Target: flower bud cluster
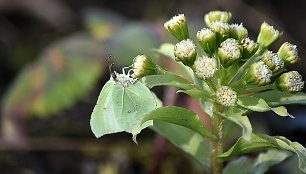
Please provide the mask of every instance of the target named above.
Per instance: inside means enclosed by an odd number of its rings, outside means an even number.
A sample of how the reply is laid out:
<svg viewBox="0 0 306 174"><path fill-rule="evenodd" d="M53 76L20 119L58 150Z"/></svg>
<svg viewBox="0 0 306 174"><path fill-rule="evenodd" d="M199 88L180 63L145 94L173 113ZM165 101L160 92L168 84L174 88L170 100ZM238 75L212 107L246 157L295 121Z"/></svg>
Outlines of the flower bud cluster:
<svg viewBox="0 0 306 174"><path fill-rule="evenodd" d="M191 68L198 79L205 80L209 86L213 89L216 95L216 100L221 104L225 106L233 106L237 99L237 94L235 91L245 90L249 91L252 88L268 89L265 87L261 88L260 86L269 84L272 80L272 76L276 76L287 69L284 68L299 61L298 52L296 46L287 42L281 45L277 53L268 50L269 47L281 37L282 33L266 22L262 23L256 42L248 37L248 30L241 24L230 24L229 22L232 16L231 13L222 11L212 11L205 15L204 19L206 26L197 32L196 37L198 43L204 52L203 56L198 54L196 45L189 37L186 20L184 15L177 15L164 24L166 29L180 41L174 46L174 52L175 60ZM273 83L280 91L293 92L301 91L304 85L301 75L296 70L283 74Z"/></svg>

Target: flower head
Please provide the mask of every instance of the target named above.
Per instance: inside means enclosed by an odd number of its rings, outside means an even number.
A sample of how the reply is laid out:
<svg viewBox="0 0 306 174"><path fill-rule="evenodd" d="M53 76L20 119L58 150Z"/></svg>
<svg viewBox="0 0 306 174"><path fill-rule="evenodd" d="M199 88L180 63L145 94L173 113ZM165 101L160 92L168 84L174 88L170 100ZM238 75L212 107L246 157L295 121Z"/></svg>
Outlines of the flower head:
<svg viewBox="0 0 306 174"><path fill-rule="evenodd" d="M230 37L231 37L239 41L240 42L245 38L248 36L248 30L241 24L231 24L230 27Z"/></svg>
<svg viewBox="0 0 306 174"><path fill-rule="evenodd" d="M204 51L210 55L212 55L214 53L216 46L216 33L211 30L207 28L204 28L197 32L197 38L200 44Z"/></svg>
<svg viewBox="0 0 306 174"><path fill-rule="evenodd" d="M223 86L217 90L216 94L217 102L221 104L221 105L228 106L234 106L237 100L237 93L230 88L231 87L225 86Z"/></svg>
<svg viewBox="0 0 306 174"><path fill-rule="evenodd" d="M167 31L171 33L174 37L180 41L185 39L189 38L189 34L187 25L185 16L183 15L185 14L179 14L173 17L168 21L164 23L164 26Z"/></svg>
<svg viewBox="0 0 306 174"><path fill-rule="evenodd" d="M209 26L215 21L219 21L224 23L228 23L230 20L232 16L230 12L222 11L212 11L208 13L204 16L204 20L207 26Z"/></svg>
<svg viewBox="0 0 306 174"><path fill-rule="evenodd" d="M289 92L297 92L302 90L304 86L304 81L302 81L302 76L296 71L292 71L285 73L280 76L276 81L276 85L279 90Z"/></svg>
<svg viewBox="0 0 306 174"><path fill-rule="evenodd" d="M219 48L218 49L218 55L220 59L220 62L225 66L229 66L234 62L240 59L242 54L242 48L238 41L232 38L229 38L221 43Z"/></svg>
<svg viewBox="0 0 306 174"><path fill-rule="evenodd" d="M252 40L247 37L248 38L246 38L242 40L243 54L243 58L245 59L250 57L255 54L255 52L258 50L259 46L257 42L256 44L256 42Z"/></svg>
<svg viewBox="0 0 306 174"><path fill-rule="evenodd" d="M228 37L230 32L230 29L229 24L217 21L215 21L211 23L210 28L210 29L216 33L217 33L218 37L220 37L220 39L224 39Z"/></svg>
<svg viewBox="0 0 306 174"><path fill-rule="evenodd" d="M215 73L217 70L217 63L216 59L208 57L209 56L201 56L196 59L193 66L192 67L194 71L194 72L198 78L205 80L213 77Z"/></svg>
<svg viewBox="0 0 306 174"><path fill-rule="evenodd" d="M153 75L158 73L158 66L148 57L144 55L139 55L134 58L132 66L133 72L132 76L135 78L140 78L149 75Z"/></svg>
<svg viewBox="0 0 306 174"><path fill-rule="evenodd" d="M269 68L264 62L260 61L251 65L249 69L248 69L244 78L245 79L247 83L263 85L268 84L271 80L272 75L272 71Z"/></svg>
<svg viewBox="0 0 306 174"><path fill-rule="evenodd" d="M175 60L177 61L181 61L184 65L189 66L193 65L193 64L195 60L197 55L196 48L195 44L190 39L186 39L181 41L175 45L174 50Z"/></svg>
<svg viewBox="0 0 306 174"><path fill-rule="evenodd" d="M279 49L277 54L283 59L286 65L288 65L296 63L299 59L298 55L298 51L296 45L291 44L287 42L283 43Z"/></svg>
<svg viewBox="0 0 306 174"><path fill-rule="evenodd" d="M269 52L266 52L263 56L262 60L269 68L272 72L276 72L283 68L284 68L284 62L276 53L272 53L272 51L267 51Z"/></svg>
<svg viewBox="0 0 306 174"><path fill-rule="evenodd" d="M258 34L258 36L257 41L260 45L264 47L268 47L276 41L282 34L282 33L275 29L274 28L274 27L265 22L261 25L259 36Z"/></svg>

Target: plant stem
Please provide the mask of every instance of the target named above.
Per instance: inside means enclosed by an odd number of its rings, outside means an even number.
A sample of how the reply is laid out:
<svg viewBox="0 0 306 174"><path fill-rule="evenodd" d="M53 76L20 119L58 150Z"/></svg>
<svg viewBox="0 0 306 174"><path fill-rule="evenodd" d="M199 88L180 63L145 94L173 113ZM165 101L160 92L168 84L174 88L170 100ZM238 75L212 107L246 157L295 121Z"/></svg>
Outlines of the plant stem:
<svg viewBox="0 0 306 174"><path fill-rule="evenodd" d="M223 161L217 157L223 153L223 143L222 139L223 129L223 118L217 114L215 113L220 112L222 112L223 108L224 107L219 104L214 104L214 113L212 119L212 134L217 138L212 138L211 141L211 174L222 174L223 165Z"/></svg>

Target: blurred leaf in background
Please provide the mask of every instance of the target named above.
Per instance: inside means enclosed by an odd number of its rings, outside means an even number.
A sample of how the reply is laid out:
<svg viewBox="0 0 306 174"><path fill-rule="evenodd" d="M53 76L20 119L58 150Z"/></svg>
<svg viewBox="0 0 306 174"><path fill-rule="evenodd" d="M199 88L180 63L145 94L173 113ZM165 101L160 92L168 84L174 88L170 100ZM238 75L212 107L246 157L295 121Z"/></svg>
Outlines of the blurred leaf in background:
<svg viewBox="0 0 306 174"><path fill-rule="evenodd" d="M6 117L15 114L29 114L39 116L44 116L52 114L71 106L91 88L105 69L102 62L104 55L101 47L102 45L96 41L85 35L80 35L76 34L64 39L46 49L37 61L25 67L20 73L12 86L5 95L2 105L2 111Z"/></svg>

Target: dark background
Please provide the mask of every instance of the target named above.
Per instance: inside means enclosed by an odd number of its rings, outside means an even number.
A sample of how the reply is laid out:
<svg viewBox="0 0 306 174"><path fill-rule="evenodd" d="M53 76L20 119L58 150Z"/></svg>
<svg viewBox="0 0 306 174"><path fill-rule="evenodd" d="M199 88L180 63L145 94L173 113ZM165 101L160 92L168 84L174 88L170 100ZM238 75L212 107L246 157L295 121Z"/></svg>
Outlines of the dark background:
<svg viewBox="0 0 306 174"><path fill-rule="evenodd" d="M160 173L199 173L203 172L199 166L186 155L168 142L155 135L152 130L145 130L138 138L140 142L138 146L133 143L130 135L122 133L105 136L97 140L90 131L89 122L90 116L100 90L109 77L106 58L111 54L116 64L117 69L131 63L132 58L138 54L147 52L152 47L156 48L163 42L175 42L163 29L163 23L175 14L184 13L188 19L192 35L202 27L204 14L212 10L225 10L233 12L233 22L242 22L249 30L250 36L255 39L263 20L283 32L283 36L271 49L276 51L285 40L297 45L301 61L288 69L297 69L305 78L306 38L306 1L302 0L283 1L273 0L233 0L229 1L216 0L194 1L170 0L166 1L158 0L141 0L123 1L91 0L83 1L77 0L0 0L0 97L4 106L6 102L5 98L11 90L15 89L13 83L21 89L25 89L22 94L26 95L32 92L22 81L18 80L22 73L29 73L35 68L50 58L44 53L54 50L53 46L67 49L62 60L70 62L69 55L88 56L88 52L94 47L94 55L99 57L92 62L100 63L101 69L98 74L94 76L90 86L79 97L71 99L72 103L65 107L53 110L42 116L36 112L32 112L27 109L27 104L37 100L31 97L17 98L18 104L12 105L11 113L16 116L6 120L8 113L2 110L2 116L3 120L0 124L3 131L0 143L0 174L62 174L127 173L155 173L157 168ZM306 119L304 106L290 106L289 111L297 118L293 119L275 117L271 114L251 115L254 129L272 135L283 135L293 141L298 141L305 146ZM272 168L270 173L297 173L295 159L291 158L283 165L278 165ZM85 70L95 65L89 65L83 69L75 67L71 71L91 75ZM27 84L34 84L42 77L30 75ZM75 47L71 42L85 42L84 47ZM48 84L41 88L43 94L48 93ZM157 89L158 95L163 96L162 89ZM51 78L50 83L54 82L57 78ZM159 150L159 145L165 150ZM45 99L40 97L37 101ZM65 92L61 96L65 98Z"/></svg>

